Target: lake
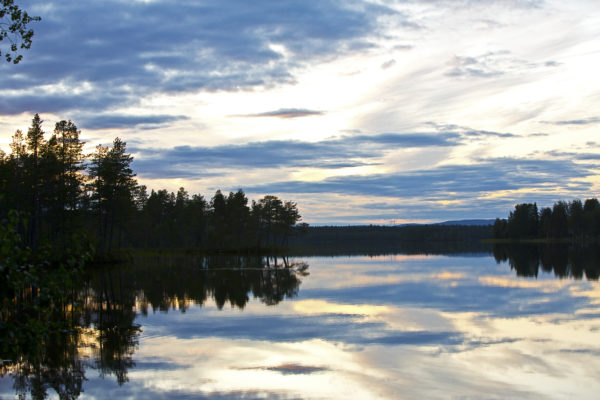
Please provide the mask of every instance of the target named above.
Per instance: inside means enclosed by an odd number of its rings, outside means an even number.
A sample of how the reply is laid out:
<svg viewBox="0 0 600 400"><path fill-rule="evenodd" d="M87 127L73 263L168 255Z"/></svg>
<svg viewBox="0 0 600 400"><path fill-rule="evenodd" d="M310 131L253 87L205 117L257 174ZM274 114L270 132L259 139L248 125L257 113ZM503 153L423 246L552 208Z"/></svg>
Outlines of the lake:
<svg viewBox="0 0 600 400"><path fill-rule="evenodd" d="M131 266L94 270L82 284L77 303L79 328L71 334L63 335L39 355L5 361L0 387L0 398L15 398L19 392L29 398L59 398L102 399L421 399L505 399L593 399L600 393L600 290L596 254L545 252L539 249L517 253L500 248L488 253L443 255L439 254L267 258L195 257L139 256Z"/></svg>

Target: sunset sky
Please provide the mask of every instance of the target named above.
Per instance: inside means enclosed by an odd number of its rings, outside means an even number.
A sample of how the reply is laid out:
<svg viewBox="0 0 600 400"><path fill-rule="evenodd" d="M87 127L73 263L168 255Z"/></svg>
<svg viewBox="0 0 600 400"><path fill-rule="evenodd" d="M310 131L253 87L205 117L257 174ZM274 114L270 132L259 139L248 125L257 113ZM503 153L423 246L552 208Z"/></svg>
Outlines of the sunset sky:
<svg viewBox="0 0 600 400"><path fill-rule="evenodd" d="M210 200L215 190L234 191L241 187L252 200L270 193L298 203L304 221L315 224L401 223L504 217L517 202L535 202L544 207L557 201L600 196L600 3L596 0L371 0L197 0L115 1L57 0L17 2L43 21L30 24L35 31L33 45L19 65L0 63L0 147L6 151L16 129L27 129L35 112L42 116L47 134L58 120L71 119L81 130L90 152L97 143L109 144L117 136L126 141L139 182L153 189L177 190L181 186Z"/></svg>

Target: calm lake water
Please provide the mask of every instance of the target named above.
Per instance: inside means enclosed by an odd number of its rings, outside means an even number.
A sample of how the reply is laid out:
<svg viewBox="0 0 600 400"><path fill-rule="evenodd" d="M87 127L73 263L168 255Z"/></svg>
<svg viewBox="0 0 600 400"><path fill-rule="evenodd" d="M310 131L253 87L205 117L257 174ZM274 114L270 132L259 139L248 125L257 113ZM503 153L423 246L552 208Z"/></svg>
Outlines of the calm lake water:
<svg viewBox="0 0 600 400"><path fill-rule="evenodd" d="M0 398L12 399L18 393L46 393L47 398L58 398L57 389L66 398L97 399L446 399L450 398L597 399L600 393L600 290L596 266L583 257L580 264L571 257L555 264L540 252L512 257L499 250L494 254L456 255L401 255L314 257L245 260L225 258L141 258L125 269L107 269L93 272L82 289L86 310L82 315L82 328L55 356L64 360L43 359L47 366L11 366L0 381Z"/></svg>

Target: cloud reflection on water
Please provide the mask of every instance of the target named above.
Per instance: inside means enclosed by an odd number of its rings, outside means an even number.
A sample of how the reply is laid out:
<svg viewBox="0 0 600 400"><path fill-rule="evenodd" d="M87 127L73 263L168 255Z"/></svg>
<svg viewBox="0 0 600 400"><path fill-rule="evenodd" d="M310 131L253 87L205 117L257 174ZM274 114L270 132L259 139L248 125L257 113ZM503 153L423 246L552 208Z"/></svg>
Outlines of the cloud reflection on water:
<svg viewBox="0 0 600 400"><path fill-rule="evenodd" d="M243 309L223 305L210 296L188 304L184 311L152 308L146 315L139 313L135 321L143 326L134 356L135 366L128 373L129 381L120 387L110 380L88 375L84 398L213 399L323 399L514 398L593 398L600 390L600 343L600 284L596 281L557 279L543 272L534 279L515 275L506 263L498 263L490 256L381 256L371 257L309 258L310 275L304 277L297 296L268 307L259 297L250 299Z"/></svg>
<svg viewBox="0 0 600 400"><path fill-rule="evenodd" d="M597 282L544 278L536 280L517 277L503 264L496 264L491 257L436 257L430 257L310 259L311 276L305 280L298 299L281 303L276 307L265 307L252 300L242 313L230 310L219 311L209 304L187 311L196 314L186 323L182 318L154 337L152 319L170 318L176 314L149 315L148 338L143 338L138 358L160 355L170 366L173 361L182 365L179 371L132 371L132 381L138 374L155 376L154 391L187 387L191 393L216 397L230 392L232 399L244 392L248 398L362 398L366 399L475 397L498 398L592 398L600 389L598 374L600 346L597 341L600 319L580 317L578 310L598 311L599 286ZM283 365L301 366L311 373L288 373L276 367Z"/></svg>

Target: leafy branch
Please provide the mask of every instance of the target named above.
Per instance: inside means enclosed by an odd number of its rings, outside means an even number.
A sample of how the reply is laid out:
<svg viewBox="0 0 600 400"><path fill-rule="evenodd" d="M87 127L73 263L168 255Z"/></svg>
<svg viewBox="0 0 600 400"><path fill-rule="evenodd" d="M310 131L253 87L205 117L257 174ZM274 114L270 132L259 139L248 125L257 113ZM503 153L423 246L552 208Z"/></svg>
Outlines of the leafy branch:
<svg viewBox="0 0 600 400"><path fill-rule="evenodd" d="M11 62L17 64L22 60L23 56L19 52L23 49L29 49L32 43L32 38L34 34L33 29L27 27L29 23L35 21L40 21L42 17L36 16L30 16L27 12L23 10L16 4L14 4L14 0L0 0L0 42L6 40L9 44L8 51L4 51L4 56L7 62ZM0 49L0 56L2 56L2 52Z"/></svg>

